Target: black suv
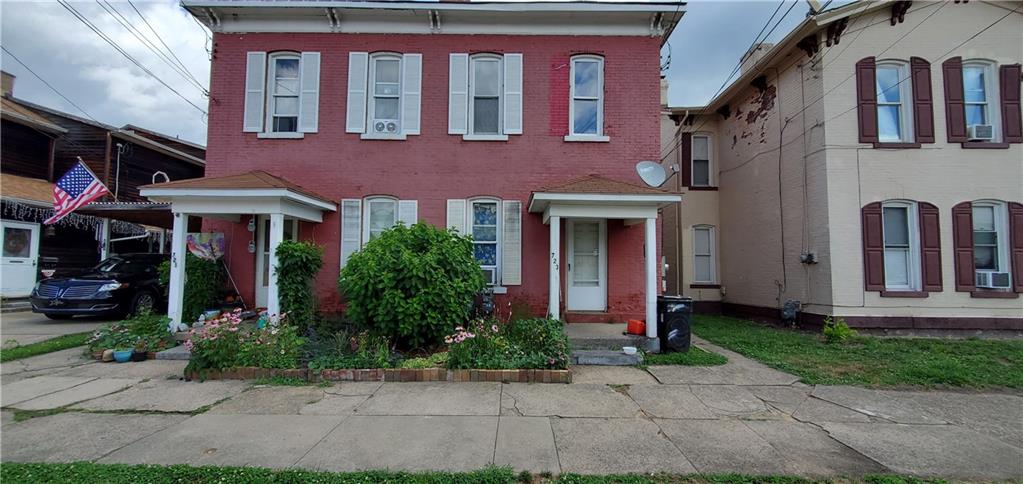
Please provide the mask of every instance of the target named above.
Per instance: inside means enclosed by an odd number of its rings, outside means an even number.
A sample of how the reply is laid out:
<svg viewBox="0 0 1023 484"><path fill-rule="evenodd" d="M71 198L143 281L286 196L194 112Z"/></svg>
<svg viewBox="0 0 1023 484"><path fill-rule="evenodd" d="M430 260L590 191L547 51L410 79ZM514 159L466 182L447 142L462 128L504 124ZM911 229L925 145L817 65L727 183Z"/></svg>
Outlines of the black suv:
<svg viewBox="0 0 1023 484"><path fill-rule="evenodd" d="M169 257L163 254L120 254L107 259L88 271L74 277L45 279L38 283L31 294L33 312L45 314L49 319L67 319L77 315L120 316L146 311L160 312L166 308L166 287L159 283L158 266Z"/></svg>

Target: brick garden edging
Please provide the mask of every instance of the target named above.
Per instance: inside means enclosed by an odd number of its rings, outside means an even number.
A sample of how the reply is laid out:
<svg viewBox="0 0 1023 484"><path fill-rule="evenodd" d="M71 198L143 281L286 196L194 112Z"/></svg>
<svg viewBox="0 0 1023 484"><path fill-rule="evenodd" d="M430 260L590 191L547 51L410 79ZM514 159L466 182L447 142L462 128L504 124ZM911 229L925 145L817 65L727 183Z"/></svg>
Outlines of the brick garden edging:
<svg viewBox="0 0 1023 484"><path fill-rule="evenodd" d="M440 368L416 369L350 369L324 370L319 373L306 369L270 369L250 367L239 367L220 371L211 369L201 378L198 372L190 372L185 375L186 380L242 380L278 377L303 379L311 382L330 381L374 381L397 382L425 382L436 381L459 382L510 382L533 383L571 383L571 370L541 370L529 369L507 370L451 370Z"/></svg>

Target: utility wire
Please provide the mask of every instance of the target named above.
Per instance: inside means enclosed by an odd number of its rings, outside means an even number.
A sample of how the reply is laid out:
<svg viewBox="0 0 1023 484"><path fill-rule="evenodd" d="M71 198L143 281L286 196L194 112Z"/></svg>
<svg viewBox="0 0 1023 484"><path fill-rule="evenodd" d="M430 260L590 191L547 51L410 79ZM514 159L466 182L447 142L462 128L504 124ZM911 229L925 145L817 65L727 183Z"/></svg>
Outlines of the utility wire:
<svg viewBox="0 0 1023 484"><path fill-rule="evenodd" d="M72 106L79 110L89 118L99 123L94 117L57 89L41 76L38 74L22 61L5 46L0 45L0 48L29 72L38 79L51 90L57 94Z"/></svg>
<svg viewBox="0 0 1023 484"><path fill-rule="evenodd" d="M178 63L189 75L194 80L198 79L189 71L187 67L174 52L164 41L160 35L131 0L127 2L149 28L164 47ZM190 15L190 17L195 18Z"/></svg>
<svg viewBox="0 0 1023 484"><path fill-rule="evenodd" d="M205 115L207 111L200 107L183 95L125 51L116 42L111 39L77 10L69 4L67 0L57 0L59 4L67 10L78 20L84 24L126 58L148 75L156 80L165 87L193 107Z"/></svg>

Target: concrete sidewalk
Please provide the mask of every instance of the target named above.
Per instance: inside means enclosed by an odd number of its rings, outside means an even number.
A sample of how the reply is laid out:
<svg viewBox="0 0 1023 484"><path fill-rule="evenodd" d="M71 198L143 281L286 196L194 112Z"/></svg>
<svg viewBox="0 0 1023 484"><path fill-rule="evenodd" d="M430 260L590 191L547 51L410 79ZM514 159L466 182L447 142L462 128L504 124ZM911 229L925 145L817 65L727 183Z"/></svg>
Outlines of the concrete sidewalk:
<svg viewBox="0 0 1023 484"><path fill-rule="evenodd" d="M54 338L62 335L92 331L108 321L96 318L76 318L68 320L51 320L41 314L26 312L16 312L0 314L0 341L5 349L18 344L22 346Z"/></svg>
<svg viewBox="0 0 1023 484"><path fill-rule="evenodd" d="M185 362L157 361L129 364L103 364L80 360L69 361L68 354L41 364L24 359L26 370L3 368L2 458L6 461L41 462L90 461L128 463L296 467L324 470L392 469L415 470L472 470L494 463L532 472L627 473L635 472L789 474L818 477L890 472L968 479L1001 479L1023 477L1023 397L1006 394L877 391L851 387L809 387L790 376L700 341L702 347L728 355L730 363L716 368L651 367L649 372L634 368L578 367L574 384L426 383L344 383L326 387L273 387L233 381L197 383L179 380ZM60 408L64 412L13 423L14 410L42 410Z"/></svg>

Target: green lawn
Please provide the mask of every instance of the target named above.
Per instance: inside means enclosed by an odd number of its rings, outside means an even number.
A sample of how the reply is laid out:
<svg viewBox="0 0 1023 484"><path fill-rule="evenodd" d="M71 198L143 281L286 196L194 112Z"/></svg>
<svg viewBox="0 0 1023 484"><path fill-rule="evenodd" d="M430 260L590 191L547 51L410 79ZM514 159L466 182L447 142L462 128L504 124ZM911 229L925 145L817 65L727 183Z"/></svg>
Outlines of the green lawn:
<svg viewBox="0 0 1023 484"><path fill-rule="evenodd" d="M711 366L722 365L728 362L727 358L716 353L709 352L695 346L691 346L690 350L686 352L661 353L657 354L650 353L644 355L643 365L671 365L694 366Z"/></svg>
<svg viewBox="0 0 1023 484"><path fill-rule="evenodd" d="M725 317L697 316L692 330L700 337L781 370L797 375L810 384L846 384L879 387L915 386L934 387L996 387L1023 388L1023 341L998 341L971 339L900 338L857 337L845 343L826 344L818 334L761 325L748 321Z"/></svg>
<svg viewBox="0 0 1023 484"><path fill-rule="evenodd" d="M0 362L4 362L62 350L79 346L84 346L92 333L86 332L65 335L43 341L22 346L17 346L7 349L0 349Z"/></svg>
<svg viewBox="0 0 1023 484"><path fill-rule="evenodd" d="M275 483L296 483L301 482L334 483L495 484L532 483L596 484L699 483L748 484L759 483L786 484L825 482L786 476L754 476L733 474L719 475L615 475L603 476L564 474L555 477L545 474L514 473L511 469L494 467L472 472L438 472L416 473L381 471L347 472L342 473L310 471L293 469L279 470L250 467L210 467L103 464L80 462L68 464L36 464L6 463L0 464L0 478L5 484L52 483L98 484L173 483L178 484L216 482ZM862 479L841 479L842 482L868 482L874 484L923 483L941 482L936 480L923 480L899 476L866 476Z"/></svg>

